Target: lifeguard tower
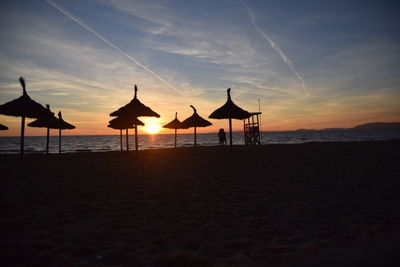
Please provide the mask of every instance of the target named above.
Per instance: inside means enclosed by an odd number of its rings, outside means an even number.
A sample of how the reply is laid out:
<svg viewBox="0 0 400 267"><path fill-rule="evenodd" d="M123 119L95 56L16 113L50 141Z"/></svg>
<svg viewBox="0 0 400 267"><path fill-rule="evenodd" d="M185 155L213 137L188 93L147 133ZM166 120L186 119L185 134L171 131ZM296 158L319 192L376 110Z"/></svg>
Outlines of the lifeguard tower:
<svg viewBox="0 0 400 267"><path fill-rule="evenodd" d="M262 113L260 112L253 112L249 114L252 115L244 120L244 131L245 145L260 145L261 143L261 136L260 134L261 122L260 118Z"/></svg>

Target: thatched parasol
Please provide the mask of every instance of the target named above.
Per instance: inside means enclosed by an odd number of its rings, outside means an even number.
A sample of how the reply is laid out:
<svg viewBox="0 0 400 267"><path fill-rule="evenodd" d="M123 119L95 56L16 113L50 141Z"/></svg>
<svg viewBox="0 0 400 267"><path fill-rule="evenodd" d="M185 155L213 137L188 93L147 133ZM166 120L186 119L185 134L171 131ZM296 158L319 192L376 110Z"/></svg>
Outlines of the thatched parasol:
<svg viewBox="0 0 400 267"><path fill-rule="evenodd" d="M175 114L175 119L170 122L167 124L163 126L163 128L174 129L175 131L175 140L174 145L176 149L177 141L177 129L184 129L181 122L177 119L177 111Z"/></svg>
<svg viewBox="0 0 400 267"><path fill-rule="evenodd" d="M72 125L63 120L61 111L59 111L58 115L57 124L57 128L55 129L59 129L59 153L61 153L61 131L67 129L73 129L76 127Z"/></svg>
<svg viewBox="0 0 400 267"><path fill-rule="evenodd" d="M59 129L57 128L58 124L58 119L55 117L53 112L51 112L50 107L49 105L46 105L48 112L49 110L49 115L38 119L28 124L29 127L34 127L47 128L46 150L46 154L48 154L49 150L49 139L50 129Z"/></svg>
<svg viewBox="0 0 400 267"><path fill-rule="evenodd" d="M31 99L28 95L26 91L26 86L24 78L20 76L19 80L23 89L23 95L16 99L6 103L0 106L0 114L12 116L22 117L21 122L21 133L20 152L22 156L24 152L24 138L25 122L25 118L37 118L44 117L49 115L49 111L44 107L40 104Z"/></svg>
<svg viewBox="0 0 400 267"><path fill-rule="evenodd" d="M0 124L0 130L8 130L8 127L4 125Z"/></svg>
<svg viewBox="0 0 400 267"><path fill-rule="evenodd" d="M197 146L196 139L196 128L199 127L206 127L212 125L212 123L204 119L197 114L197 110L193 107L195 106L190 105L190 106L194 111L193 115L186 119L182 122L182 127L185 128L189 128L194 127L194 144L195 148Z"/></svg>
<svg viewBox="0 0 400 267"><path fill-rule="evenodd" d="M132 118L118 117L110 121L108 127L115 129L119 129L120 131L120 135L121 151L123 150L122 147L122 130L125 129L126 129L126 143L127 151L129 150L128 139L128 129L132 129L139 125L144 126L144 123L138 119L136 118Z"/></svg>
<svg viewBox="0 0 400 267"><path fill-rule="evenodd" d="M227 90L227 102L221 107L216 110L210 114L209 118L218 119L229 119L230 144L231 150L232 148L232 119L237 119L241 120L247 118L251 116L251 114L245 110L242 109L235 104L234 103L231 99L230 93L231 89L229 87Z"/></svg>
<svg viewBox="0 0 400 267"><path fill-rule="evenodd" d="M150 108L141 103L137 98L137 87L135 84L134 91L134 98L126 105L115 111L110 114L110 116L136 117L134 118L141 117L155 117L159 118L161 116L155 112ZM135 125L135 146L137 152L138 150L138 137L137 128Z"/></svg>

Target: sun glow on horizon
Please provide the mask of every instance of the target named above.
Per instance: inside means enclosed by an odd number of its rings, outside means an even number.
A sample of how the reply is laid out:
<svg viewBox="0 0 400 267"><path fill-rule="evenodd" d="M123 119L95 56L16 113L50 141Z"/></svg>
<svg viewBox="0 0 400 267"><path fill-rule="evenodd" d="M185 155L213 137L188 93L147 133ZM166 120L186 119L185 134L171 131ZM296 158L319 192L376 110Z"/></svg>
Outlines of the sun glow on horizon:
<svg viewBox="0 0 400 267"><path fill-rule="evenodd" d="M145 126L143 126L143 129L146 133L151 134L155 134L159 132L162 128L160 124L156 118L140 118L140 120L142 120L144 122Z"/></svg>
<svg viewBox="0 0 400 267"><path fill-rule="evenodd" d="M146 125L142 128L148 133L151 134L155 134L159 132L161 128L162 127L158 124L148 124L150 125Z"/></svg>

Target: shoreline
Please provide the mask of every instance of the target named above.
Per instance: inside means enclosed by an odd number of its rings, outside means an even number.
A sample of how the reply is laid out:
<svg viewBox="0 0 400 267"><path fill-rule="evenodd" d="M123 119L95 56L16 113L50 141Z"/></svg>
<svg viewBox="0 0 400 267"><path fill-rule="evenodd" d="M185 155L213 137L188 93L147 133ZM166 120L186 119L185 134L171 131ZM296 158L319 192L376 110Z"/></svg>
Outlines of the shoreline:
<svg viewBox="0 0 400 267"><path fill-rule="evenodd" d="M3 243L0 249L0 262L8 266L176 266L306 266L309 261L331 262L357 250L373 248L371 254L382 262L389 258L378 252L385 246L376 245L391 239L400 232L400 167L398 163L400 156L400 139L385 141L333 142L320 143L263 145L251 147L235 146L231 155L228 148L208 147L146 150L135 152L66 153L59 155L28 154L22 162L17 155L1 155L2 168L0 168L1 196L0 236Z"/></svg>
<svg viewBox="0 0 400 267"><path fill-rule="evenodd" d="M257 149L257 147L261 149L266 146L281 146L292 145L321 144L332 144L339 143L337 144L346 143L359 143L366 142L364 143L385 142L395 142L400 141L400 138L392 138L394 139L374 140L364 140L342 141L308 141L292 143L272 143L257 145L247 145L241 144L237 145L233 145L233 149L241 150L244 149ZM28 156L49 156L54 155L77 154L89 154L94 153L98 154L105 153L137 153L132 147L129 151L123 150L124 151L116 150L94 151L86 150L88 151L63 152L60 154L57 152L50 152L46 155L45 151L41 152L33 152L25 151L24 157ZM168 150L176 151L179 150L203 149L204 148L217 148L224 151L229 149L229 144L224 146L212 145L197 145L197 148L194 148L194 146L179 146L176 148L172 147L154 148L139 149L139 153L147 151ZM12 153L0 153L0 157L7 156L13 156L20 157L19 150L18 152Z"/></svg>

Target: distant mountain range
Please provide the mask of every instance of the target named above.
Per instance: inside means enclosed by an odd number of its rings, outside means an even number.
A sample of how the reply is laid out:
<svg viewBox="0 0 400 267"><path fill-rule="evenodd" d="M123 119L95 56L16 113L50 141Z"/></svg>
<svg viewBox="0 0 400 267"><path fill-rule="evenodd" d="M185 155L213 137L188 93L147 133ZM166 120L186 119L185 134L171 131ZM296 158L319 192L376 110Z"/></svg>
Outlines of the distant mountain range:
<svg viewBox="0 0 400 267"><path fill-rule="evenodd" d="M352 128L335 128L315 129L300 129L294 131L335 131L352 130L356 131L375 130L399 130L400 132L400 122L372 122L374 123L369 123L358 125Z"/></svg>

